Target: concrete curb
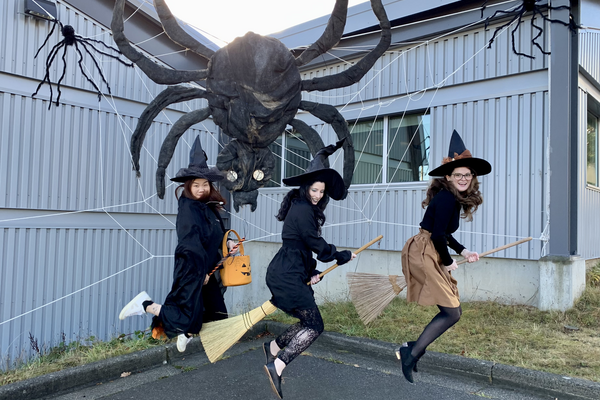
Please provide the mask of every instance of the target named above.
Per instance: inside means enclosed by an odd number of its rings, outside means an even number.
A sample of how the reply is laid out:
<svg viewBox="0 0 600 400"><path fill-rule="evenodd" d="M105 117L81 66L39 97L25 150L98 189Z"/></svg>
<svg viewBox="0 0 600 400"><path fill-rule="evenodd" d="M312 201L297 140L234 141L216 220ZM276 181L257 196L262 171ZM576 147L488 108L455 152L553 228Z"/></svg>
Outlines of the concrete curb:
<svg viewBox="0 0 600 400"><path fill-rule="evenodd" d="M531 370L487 361L428 351L418 363L426 370L449 374L459 374L483 381L489 384L512 388L517 387L540 394L544 393L557 398L585 399L596 400L600 399L600 383L549 373ZM317 340L322 344L335 348L344 349L365 356L395 359L394 353L399 345L365 338L351 337L333 332L324 332ZM275 322L267 321L264 329L275 335L279 335L286 329L288 325Z"/></svg>
<svg viewBox="0 0 600 400"><path fill-rule="evenodd" d="M538 393L543 392L562 399L600 399L600 383L494 363L441 353L427 352L419 363L428 370L449 374L459 373L495 385L507 387L518 387ZM0 399L21 400L30 400L57 394L78 387L118 378L122 372L139 371L169 363L172 356L178 354L175 343L76 367L0 387ZM368 357L378 356L392 358L395 350L398 345L364 338L350 337L335 332L325 332L317 339L321 344L350 351ZM270 321L261 321L250 329L241 340L252 339L265 332L278 335L287 329L288 325ZM189 343L186 355L204 351L200 339L196 338Z"/></svg>

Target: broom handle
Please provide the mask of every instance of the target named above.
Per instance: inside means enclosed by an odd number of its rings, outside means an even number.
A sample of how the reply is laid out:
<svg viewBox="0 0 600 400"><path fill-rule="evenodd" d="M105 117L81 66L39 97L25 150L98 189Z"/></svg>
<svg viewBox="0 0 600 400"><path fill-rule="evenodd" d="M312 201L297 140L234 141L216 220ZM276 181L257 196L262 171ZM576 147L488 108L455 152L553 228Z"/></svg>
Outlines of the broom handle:
<svg viewBox="0 0 600 400"><path fill-rule="evenodd" d="M524 243L529 241L532 240L532 237L528 237L499 247L493 249L479 254L480 258L496 252ZM468 261L466 258L456 263L458 265L462 264Z"/></svg>
<svg viewBox="0 0 600 400"><path fill-rule="evenodd" d="M375 243L379 241L383 238L383 235L379 235L379 236L372 240L355 251L352 253L357 254L361 252ZM319 278L322 278L323 276L339 266L337 263L335 264L319 274ZM310 282L308 282L307 285L310 285Z"/></svg>

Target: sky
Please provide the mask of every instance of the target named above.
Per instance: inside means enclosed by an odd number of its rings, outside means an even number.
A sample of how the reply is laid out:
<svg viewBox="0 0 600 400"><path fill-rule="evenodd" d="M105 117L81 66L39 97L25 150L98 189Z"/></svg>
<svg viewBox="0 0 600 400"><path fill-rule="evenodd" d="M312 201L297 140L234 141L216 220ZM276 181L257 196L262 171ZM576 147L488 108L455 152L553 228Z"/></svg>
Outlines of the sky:
<svg viewBox="0 0 600 400"><path fill-rule="evenodd" d="M284 0L167 0L167 4L175 16L195 27L215 37L210 39L221 45L231 42L235 37L242 36L249 31L264 35L277 32L296 25L331 13L335 4L335 0L304 0L300 1ZM364 2L369 0L349 0L349 7Z"/></svg>

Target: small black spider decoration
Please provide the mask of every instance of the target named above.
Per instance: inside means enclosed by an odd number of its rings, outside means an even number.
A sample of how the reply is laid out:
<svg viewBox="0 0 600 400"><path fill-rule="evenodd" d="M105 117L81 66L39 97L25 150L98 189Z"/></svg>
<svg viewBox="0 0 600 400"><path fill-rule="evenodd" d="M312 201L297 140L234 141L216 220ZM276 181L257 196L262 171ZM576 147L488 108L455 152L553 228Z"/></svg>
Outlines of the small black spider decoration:
<svg viewBox="0 0 600 400"><path fill-rule="evenodd" d="M60 25L61 31L64 38L51 49L46 60L46 72L43 80L40 82L32 96L35 97L43 84L47 82L50 88L50 102L48 108L50 110L53 100L52 83L50 79L50 67L61 49L62 49L63 72L56 84L58 94L55 103L58 107L61 94L60 85L66 74L66 54L68 46L74 46L79 56L78 62L80 70L83 75L93 86L97 90L99 102L101 98L101 91L94 81L87 75L82 64L83 60L83 54L80 47L91 56L95 66L99 72L103 82L106 84L109 94L111 94L110 86L102 73L101 69L91 51L93 50L100 54L110 57L129 67L133 67L133 63L129 63L122 60L119 57L104 51L95 46L94 43L102 44L105 48L120 54L119 50L99 40L88 38L75 34L74 28L69 25L64 25L55 19L52 28L41 47L37 51L34 58L36 58L41 50L47 43L54 32L57 25Z"/></svg>
<svg viewBox="0 0 600 400"><path fill-rule="evenodd" d="M511 30L512 48L514 53L532 59L536 58L534 56L517 51L515 44L515 33L522 21L524 14L528 12L533 13L530 23L532 28L536 30L537 34L532 39L532 44L536 46L543 54L550 55L550 52L544 50L544 48L536 41L544 32L543 28L535 24L536 15L538 15L545 21L552 23L559 23L574 30L578 28L574 22L571 14L569 23L556 19L549 18L542 12L541 0L523 0L520 5L510 10L499 10L485 20L485 27L487 28L490 22L497 16L512 16L511 20L496 28L493 35L488 44L488 48L490 48L494 40L500 31L504 28L510 25L517 20L516 26ZM558 10L565 9L571 11L569 6L562 6L554 7L548 4L544 4L545 8L552 10ZM487 0L482 5L481 16L483 19L483 13L489 0Z"/></svg>

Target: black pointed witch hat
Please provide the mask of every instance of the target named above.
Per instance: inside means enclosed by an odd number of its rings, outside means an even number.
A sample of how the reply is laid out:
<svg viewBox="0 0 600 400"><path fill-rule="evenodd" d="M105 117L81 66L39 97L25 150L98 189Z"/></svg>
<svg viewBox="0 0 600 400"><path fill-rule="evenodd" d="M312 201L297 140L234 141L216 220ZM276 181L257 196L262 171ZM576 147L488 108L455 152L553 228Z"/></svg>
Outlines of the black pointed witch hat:
<svg viewBox="0 0 600 400"><path fill-rule="evenodd" d="M206 179L212 182L222 180L224 177L217 168L209 168L207 164L207 158L206 154L202 148L199 137L197 136L190 151L190 161L187 168L181 168L177 173L175 177L170 179L171 181L180 182L184 182L190 179L199 179L197 178Z"/></svg>
<svg viewBox="0 0 600 400"><path fill-rule="evenodd" d="M449 147L448 157L444 157L442 161L442 165L428 172L429 176L440 177L450 175L455 168L461 167L465 167L469 168L478 176L489 174L491 172L492 168L489 162L483 159L472 157L471 153L465 146L459 134L454 129L451 139Z"/></svg>
<svg viewBox="0 0 600 400"><path fill-rule="evenodd" d="M342 178L336 170L325 166L325 160L338 149L340 148L345 140L345 138L336 143L325 147L318 151L304 173L299 175L283 179L283 183L289 186L298 186L307 182L324 182L327 194L334 200L340 200L344 198L347 190L345 186Z"/></svg>

